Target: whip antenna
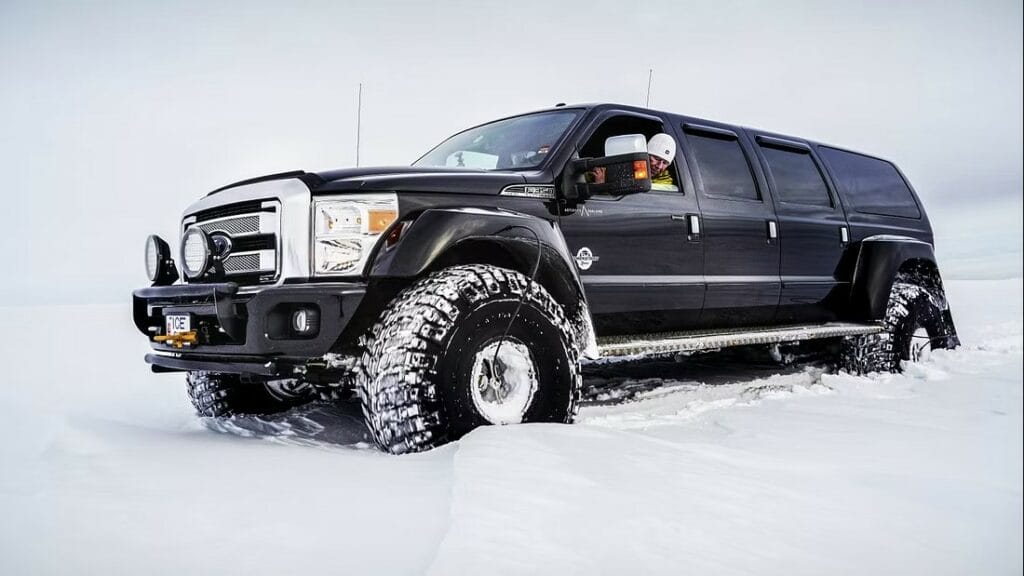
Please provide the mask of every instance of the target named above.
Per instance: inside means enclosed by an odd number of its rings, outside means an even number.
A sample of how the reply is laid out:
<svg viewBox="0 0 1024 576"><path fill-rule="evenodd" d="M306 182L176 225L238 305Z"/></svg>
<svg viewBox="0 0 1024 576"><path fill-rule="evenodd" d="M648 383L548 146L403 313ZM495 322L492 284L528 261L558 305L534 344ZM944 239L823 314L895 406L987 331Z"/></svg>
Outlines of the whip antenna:
<svg viewBox="0 0 1024 576"><path fill-rule="evenodd" d="M358 91L357 110L357 131L356 154L356 167L359 167L360 163L361 126L361 114L362 92L363 83L359 83Z"/></svg>
<svg viewBox="0 0 1024 576"><path fill-rule="evenodd" d="M646 102L645 107L649 107L650 103L650 95L651 85L653 74L653 69L649 69L649 77L648 81L647 90Z"/></svg>

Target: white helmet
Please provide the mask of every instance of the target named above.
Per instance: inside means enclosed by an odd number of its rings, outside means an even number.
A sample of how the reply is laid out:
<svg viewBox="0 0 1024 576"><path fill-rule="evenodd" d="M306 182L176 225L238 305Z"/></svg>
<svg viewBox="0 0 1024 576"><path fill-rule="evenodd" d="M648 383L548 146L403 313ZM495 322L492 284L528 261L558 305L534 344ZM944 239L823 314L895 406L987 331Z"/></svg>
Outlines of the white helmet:
<svg viewBox="0 0 1024 576"><path fill-rule="evenodd" d="M664 159L670 163L673 161L676 151L676 144L674 140L670 135L663 133L658 133L649 140L647 148L649 154Z"/></svg>

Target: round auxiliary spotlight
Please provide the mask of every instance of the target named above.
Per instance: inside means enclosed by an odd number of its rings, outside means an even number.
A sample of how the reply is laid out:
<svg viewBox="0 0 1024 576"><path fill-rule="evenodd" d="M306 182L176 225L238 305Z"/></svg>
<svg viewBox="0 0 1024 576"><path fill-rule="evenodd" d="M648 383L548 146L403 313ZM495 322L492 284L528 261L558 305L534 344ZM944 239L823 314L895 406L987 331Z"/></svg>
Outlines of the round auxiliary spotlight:
<svg viewBox="0 0 1024 576"><path fill-rule="evenodd" d="M209 237L198 226L187 229L183 237L181 250L182 264L185 275L190 279L194 279L204 274L210 265L212 249Z"/></svg>
<svg viewBox="0 0 1024 576"><path fill-rule="evenodd" d="M166 241L156 235L151 235L146 239L145 256L146 275L154 286L172 285L178 277L177 269L170 253L170 248Z"/></svg>
<svg viewBox="0 0 1024 576"><path fill-rule="evenodd" d="M150 235L146 240L145 255L145 262L147 277L152 282L156 281L160 271L159 268L161 263L164 259L160 253L160 244L162 241L154 235ZM167 243L163 243L165 247Z"/></svg>

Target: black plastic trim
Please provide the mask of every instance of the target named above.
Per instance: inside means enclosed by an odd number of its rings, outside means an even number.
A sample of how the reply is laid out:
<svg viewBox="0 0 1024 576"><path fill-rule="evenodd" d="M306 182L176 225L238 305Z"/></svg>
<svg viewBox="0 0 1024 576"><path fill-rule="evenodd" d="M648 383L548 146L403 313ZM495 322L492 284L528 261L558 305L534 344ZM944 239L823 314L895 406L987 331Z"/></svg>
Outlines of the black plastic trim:
<svg viewBox="0 0 1024 576"><path fill-rule="evenodd" d="M333 348L364 297L366 290L366 283L315 284L267 287L255 293L237 294L237 285L233 283L199 285L184 285L140 289L133 293L134 322L141 332L151 338L163 330L165 312L188 313L196 317L204 317L207 324L214 322L227 336L226 340L222 334L217 342L201 342L191 348L179 349L163 343L151 342L153 350L186 356L219 355L232 357L247 356L269 359L282 356L307 359L322 356ZM319 311L319 330L315 336L297 336L293 338L268 337L268 328L276 311L288 309L288 305L310 305ZM214 310L217 318L209 318Z"/></svg>
<svg viewBox="0 0 1024 576"><path fill-rule="evenodd" d="M205 371L242 374L249 374L271 376L280 374L280 368L275 361L240 361L228 359L224 360L210 360L150 353L145 355L145 361L152 365L153 372L166 372Z"/></svg>

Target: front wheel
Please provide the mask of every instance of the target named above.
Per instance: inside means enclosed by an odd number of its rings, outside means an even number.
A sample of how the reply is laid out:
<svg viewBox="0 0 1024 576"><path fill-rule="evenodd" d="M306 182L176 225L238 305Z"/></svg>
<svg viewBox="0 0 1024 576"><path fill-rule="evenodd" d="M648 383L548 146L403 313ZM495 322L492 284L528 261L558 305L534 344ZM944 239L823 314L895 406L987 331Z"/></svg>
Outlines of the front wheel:
<svg viewBox="0 0 1024 576"><path fill-rule="evenodd" d="M572 329L561 307L545 289L518 272L487 265L466 265L444 269L419 281L401 294L390 304L363 343L364 351L356 379L367 423L378 445L391 453L420 452L456 439L481 425L529 422L571 422L578 404L581 382L577 348Z"/></svg>

